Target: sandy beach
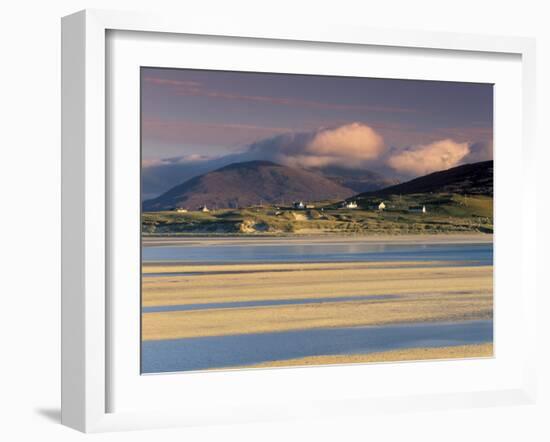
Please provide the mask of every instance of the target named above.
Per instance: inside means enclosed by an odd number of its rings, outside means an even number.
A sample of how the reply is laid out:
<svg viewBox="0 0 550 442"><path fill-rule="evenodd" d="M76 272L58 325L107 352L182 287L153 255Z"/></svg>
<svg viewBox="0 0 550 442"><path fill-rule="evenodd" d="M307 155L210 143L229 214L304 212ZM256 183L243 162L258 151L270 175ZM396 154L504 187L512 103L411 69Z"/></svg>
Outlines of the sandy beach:
<svg viewBox="0 0 550 442"><path fill-rule="evenodd" d="M482 344L464 345L448 347L424 348L416 348L366 354L340 355L318 356L277 361L272 361L253 365L248 368L265 368L320 365L337 364L364 363L383 362L410 361L434 360L451 359L482 358L493 357L493 343L487 344Z"/></svg>
<svg viewBox="0 0 550 442"><path fill-rule="evenodd" d="M142 326L143 340L151 340L293 330L309 328L375 325L405 322L434 321L450 321L472 319L487 319L492 317L492 266L477 266L473 267L445 266L434 267L425 262L415 267L410 263L372 263L282 264L202 266L202 272L197 272L197 266L177 266L167 268L175 273L189 272L190 276L174 275L143 277L143 306L227 303L261 300L311 299L311 303L296 305L282 305L247 308L207 308L195 311L174 311L143 314ZM316 298L337 298L346 296L346 302L316 302ZM368 295L397 295L389 299L368 299ZM207 274L224 268L224 274ZM362 297L356 301L348 300L352 296Z"/></svg>
<svg viewBox="0 0 550 442"><path fill-rule="evenodd" d="M268 340L297 333L306 355L308 342L304 334L326 332L347 333L361 345L370 341L359 336L366 327L378 327L376 333L381 337L387 327L399 327L399 334L415 325L434 324L434 335L424 335L421 330L414 331L428 339L426 346L344 354L317 354L302 357L280 357L248 366L269 367L342 363L455 358L492 356L492 343L469 338L461 344L461 337L430 342L431 336L437 339L439 323L450 337L452 324L491 323L493 316L493 260L471 261L447 251L442 256L438 251L458 246L475 252L480 244L490 244L491 235L436 235L424 237L401 237L355 239L343 237L319 238L145 238L144 246L168 250L181 246L177 253L185 257L190 250L212 253L215 258L212 262L195 263L174 259L144 262L142 266L142 339L154 353L153 343L162 344L164 358L180 358L184 347L200 351L202 339L209 340L199 358L209 358L209 352L227 351L223 343L226 339L235 351L241 351L246 342L263 342L258 349L269 358L269 345L285 345L283 340L276 344ZM301 244L318 244L345 253L345 261L328 257L327 262L291 262L238 262L245 246L248 254L261 245L270 249L299 244L297 253L303 253ZM432 252L437 259L420 259L413 252L412 259L355 261L353 257L366 251L357 247L366 242L376 244L374 253L396 253L385 245L403 244L414 248L438 245ZM224 365L224 358L217 354L214 359L221 361L210 367L207 362L197 362L197 367L214 368ZM223 246L225 255L220 255L216 246ZM218 256L225 257L226 263L216 262ZM251 362L256 356L246 353ZM302 354L300 348L292 354ZM185 366L195 366L183 360Z"/></svg>

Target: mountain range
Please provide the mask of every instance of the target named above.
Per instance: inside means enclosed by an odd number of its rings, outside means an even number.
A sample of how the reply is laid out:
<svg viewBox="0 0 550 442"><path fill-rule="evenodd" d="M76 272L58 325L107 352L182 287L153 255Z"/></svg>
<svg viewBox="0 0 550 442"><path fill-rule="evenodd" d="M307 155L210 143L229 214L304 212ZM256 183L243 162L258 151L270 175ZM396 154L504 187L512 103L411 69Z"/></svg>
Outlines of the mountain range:
<svg viewBox="0 0 550 442"><path fill-rule="evenodd" d="M356 172L341 170L325 170L317 173L307 170L285 166L268 161L249 161L231 164L190 179L174 187L157 197L143 202L143 211L156 211L169 210L180 207L190 210L195 210L202 205L211 208L240 208L264 203L288 205L294 201L344 200L352 197L381 196L392 194L405 194L438 192L487 195L493 195L493 161L468 164L429 174L401 184L395 184L375 174L360 174Z"/></svg>
<svg viewBox="0 0 550 442"><path fill-rule="evenodd" d="M193 210L201 206L205 206L213 208L238 208L265 203L288 204L298 200L316 201L330 199L344 199L356 194L353 190L323 176L303 169L287 167L268 161L251 161L234 163L218 169L193 178L171 189L158 197L144 202L143 211L154 211L169 210L177 207L181 207Z"/></svg>

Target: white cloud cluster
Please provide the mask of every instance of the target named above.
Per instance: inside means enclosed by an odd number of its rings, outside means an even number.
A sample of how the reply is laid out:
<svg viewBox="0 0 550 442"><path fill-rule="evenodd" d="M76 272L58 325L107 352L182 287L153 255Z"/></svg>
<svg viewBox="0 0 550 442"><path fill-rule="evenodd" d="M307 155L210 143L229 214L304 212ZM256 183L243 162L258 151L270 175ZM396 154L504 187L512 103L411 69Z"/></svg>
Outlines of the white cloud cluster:
<svg viewBox="0 0 550 442"><path fill-rule="evenodd" d="M466 142L458 143L450 139L444 139L429 144L414 146L408 149L397 152L388 158L388 163L392 168L401 173L412 175L424 175L433 172L450 168L460 164L463 159L470 153L470 144Z"/></svg>
<svg viewBox="0 0 550 442"><path fill-rule="evenodd" d="M324 165L335 164L343 165L358 161L369 161L377 158L385 151L384 141L382 137L374 130L370 127L359 123L353 123L333 129L322 130L317 133L306 147L304 151L311 156L320 160Z"/></svg>
<svg viewBox="0 0 550 442"><path fill-rule="evenodd" d="M322 167L334 165L352 167L357 167L369 161L377 159L385 152L384 139L373 128L361 123L351 123L334 128L326 128L311 132L296 134L287 134L258 142L251 146L250 153L268 158L286 165L297 167Z"/></svg>
<svg viewBox="0 0 550 442"><path fill-rule="evenodd" d="M291 132L263 139L250 145L241 152L215 157L210 157L199 154L191 154L165 159L143 160L142 182L145 193L155 195L190 178L232 163L256 160L267 160L292 167L311 168L325 168L336 166L351 169L363 169L380 171L388 176L397 176L401 179L406 179L453 167L464 163L480 161L492 158L492 142L458 142L450 138L403 148L387 148L382 135L366 124L356 122L332 128L324 128L308 132Z"/></svg>
<svg viewBox="0 0 550 442"><path fill-rule="evenodd" d="M142 168L150 168L164 166L171 166L181 164L187 164L208 161L213 158L205 155L197 154L189 154L176 157L169 158L149 159L143 159L142 164Z"/></svg>

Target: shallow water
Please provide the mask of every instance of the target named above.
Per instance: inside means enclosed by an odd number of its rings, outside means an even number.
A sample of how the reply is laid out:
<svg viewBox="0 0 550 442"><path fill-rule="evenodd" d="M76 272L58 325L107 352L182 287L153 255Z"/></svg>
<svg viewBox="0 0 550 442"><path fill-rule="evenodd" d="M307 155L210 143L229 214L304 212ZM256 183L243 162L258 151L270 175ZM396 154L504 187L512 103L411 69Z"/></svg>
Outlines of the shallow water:
<svg viewBox="0 0 550 442"><path fill-rule="evenodd" d="M297 244L288 243L260 244L256 245L247 243L228 245L201 245L193 244L181 246L150 246L142 248L142 257L144 262L174 261L200 264L296 262L347 262L370 261L447 261L468 262L472 265L491 265L493 261L493 245L489 243L459 244L386 244L362 242L347 242L343 243L327 243Z"/></svg>
<svg viewBox="0 0 550 442"><path fill-rule="evenodd" d="M349 354L362 354L406 348L425 347L440 347L491 342L493 338L493 321L487 320L450 323L432 323L361 327L318 329L283 332L195 338L142 342L142 373L153 373L198 370L249 365L263 362L313 356Z"/></svg>
<svg viewBox="0 0 550 442"><path fill-rule="evenodd" d="M328 303L352 301L370 300L374 301L379 300L400 298L400 295L387 294L389 295L372 295L358 296L336 297L298 298L300 299L279 299L229 302L207 303L188 304L176 305L167 305L146 307L142 307L142 313L166 312L173 311L186 311L199 310L220 309L269 306L290 305L295 305L319 303Z"/></svg>

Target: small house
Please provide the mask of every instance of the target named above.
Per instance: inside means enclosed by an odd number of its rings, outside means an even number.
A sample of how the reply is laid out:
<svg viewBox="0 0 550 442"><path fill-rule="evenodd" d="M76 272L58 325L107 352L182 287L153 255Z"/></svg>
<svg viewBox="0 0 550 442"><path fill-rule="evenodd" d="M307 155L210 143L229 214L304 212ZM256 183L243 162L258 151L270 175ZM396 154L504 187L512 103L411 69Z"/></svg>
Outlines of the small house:
<svg viewBox="0 0 550 442"><path fill-rule="evenodd" d="M427 212L426 209L425 205L421 205L423 206L412 206L409 208L409 212L414 213L421 213L425 214Z"/></svg>
<svg viewBox="0 0 550 442"><path fill-rule="evenodd" d="M202 212L207 212L211 211L206 207L208 206L205 205L200 207L199 208L198 210Z"/></svg>
<svg viewBox="0 0 550 442"><path fill-rule="evenodd" d="M293 205L294 208L297 209L302 210L300 209L305 209L305 205L304 202L300 201L296 201L298 202L294 202Z"/></svg>
<svg viewBox="0 0 550 442"><path fill-rule="evenodd" d="M386 207L386 206L384 202L380 202L379 206L378 204L378 209L379 211L383 211Z"/></svg>
<svg viewBox="0 0 550 442"><path fill-rule="evenodd" d="M180 207L179 207L174 210L178 213L187 213L188 211L187 209Z"/></svg>
<svg viewBox="0 0 550 442"><path fill-rule="evenodd" d="M350 209L356 209L358 206L356 202L357 201L345 201L342 205L341 207L343 208Z"/></svg>

